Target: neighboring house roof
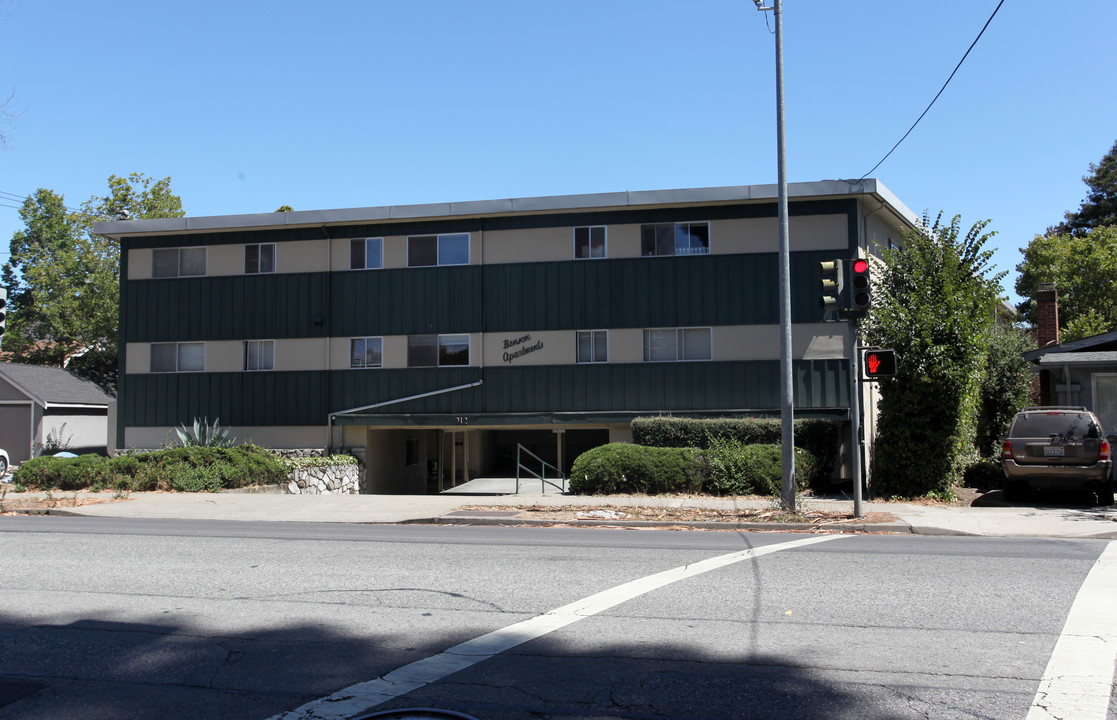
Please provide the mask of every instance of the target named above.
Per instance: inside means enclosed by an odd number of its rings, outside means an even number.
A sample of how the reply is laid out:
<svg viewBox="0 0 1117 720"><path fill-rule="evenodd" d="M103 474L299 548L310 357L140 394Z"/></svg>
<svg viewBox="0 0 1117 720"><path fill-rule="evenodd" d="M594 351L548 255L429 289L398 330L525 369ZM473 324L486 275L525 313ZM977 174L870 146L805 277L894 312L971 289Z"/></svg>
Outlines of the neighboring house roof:
<svg viewBox="0 0 1117 720"><path fill-rule="evenodd" d="M1117 365L1117 351L1096 351L1092 352L1068 352L1050 353L1039 358L1038 363L1041 367L1048 366L1066 366Z"/></svg>
<svg viewBox="0 0 1117 720"><path fill-rule="evenodd" d="M74 405L89 406L107 406L113 400L100 387L91 381L83 379L64 369L54 367L13 363L0 363L0 378L25 394L42 407Z"/></svg>
<svg viewBox="0 0 1117 720"><path fill-rule="evenodd" d="M1117 331L1109 332L1077 340L1041 348L1024 353L1024 358L1030 362L1037 362L1042 358L1051 354L1060 354L1071 353L1080 354L1084 352L1095 353L1102 351L1117 350ZM1117 359L1117 352L1113 355ZM1061 360L1058 364L1064 364Z"/></svg>

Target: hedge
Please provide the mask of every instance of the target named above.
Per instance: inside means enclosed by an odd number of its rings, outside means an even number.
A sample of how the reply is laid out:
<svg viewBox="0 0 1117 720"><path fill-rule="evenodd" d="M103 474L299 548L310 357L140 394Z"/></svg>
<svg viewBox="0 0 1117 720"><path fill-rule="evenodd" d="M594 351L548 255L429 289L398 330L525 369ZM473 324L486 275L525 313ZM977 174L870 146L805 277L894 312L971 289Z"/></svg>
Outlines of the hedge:
<svg viewBox="0 0 1117 720"><path fill-rule="evenodd" d="M782 448L778 445L743 445L730 440L716 439L710 448L663 448L622 443L612 443L594 448L579 456L572 466L569 489L576 494L637 494L704 493L719 495L778 495L782 484ZM806 450L796 449L796 463L812 471L816 461Z"/></svg>
<svg viewBox="0 0 1117 720"><path fill-rule="evenodd" d="M97 490L111 489L125 491L175 490L188 492L211 491L255 485L278 484L286 479L287 471L280 460L268 451L253 445L246 444L228 448L191 446L108 458L91 454L70 458L43 456L26 461L13 473L12 482L20 489Z"/></svg>
<svg viewBox="0 0 1117 720"><path fill-rule="evenodd" d="M576 494L612 494L621 493L644 494L658 494L676 492L699 492L702 484L702 470L697 458L697 450L690 448L670 448L642 447L626 443L610 443L587 451L578 457L572 467L569 489Z"/></svg>
<svg viewBox="0 0 1117 720"><path fill-rule="evenodd" d="M688 447L705 449L709 447L711 438L732 439L743 445L779 445L782 441L782 428L780 419L758 418L695 419L658 416L633 419L631 426L634 444L646 446L682 448ZM810 468L800 468L797 460L797 476L809 486L818 488L827 485L834 472L839 444L839 431L837 423L826 418L794 420L794 445L806 451L814 458Z"/></svg>

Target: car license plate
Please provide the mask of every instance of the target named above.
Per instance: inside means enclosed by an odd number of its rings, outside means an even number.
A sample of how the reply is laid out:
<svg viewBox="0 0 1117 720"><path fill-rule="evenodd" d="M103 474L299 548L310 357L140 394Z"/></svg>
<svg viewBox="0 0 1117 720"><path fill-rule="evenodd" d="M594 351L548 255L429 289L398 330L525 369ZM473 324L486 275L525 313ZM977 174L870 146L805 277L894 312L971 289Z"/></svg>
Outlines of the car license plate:
<svg viewBox="0 0 1117 720"><path fill-rule="evenodd" d="M1064 448L1060 446L1044 446L1044 456L1053 457L1063 457L1065 454Z"/></svg>

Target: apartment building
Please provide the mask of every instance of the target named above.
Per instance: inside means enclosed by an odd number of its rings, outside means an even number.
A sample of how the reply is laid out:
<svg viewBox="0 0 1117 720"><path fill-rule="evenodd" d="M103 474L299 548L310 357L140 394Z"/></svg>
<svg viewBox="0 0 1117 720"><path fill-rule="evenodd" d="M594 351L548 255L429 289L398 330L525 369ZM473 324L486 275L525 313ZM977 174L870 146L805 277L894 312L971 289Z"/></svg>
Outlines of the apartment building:
<svg viewBox="0 0 1117 720"><path fill-rule="evenodd" d="M120 382L115 439L119 448L157 447L170 428L197 418L220 419L237 437L275 448L342 447L366 461L365 489L371 492L433 492L472 478L513 473L517 444L566 469L580 452L600 444L631 439L629 424L634 417L663 414L690 417L751 417L779 415L778 223L775 185L763 185L493 200L472 202L98 223L94 230L121 242ZM824 322L818 299L817 262L871 253L898 240L918 218L877 181L794 183L789 188L795 414L849 420L851 338L847 323Z"/></svg>

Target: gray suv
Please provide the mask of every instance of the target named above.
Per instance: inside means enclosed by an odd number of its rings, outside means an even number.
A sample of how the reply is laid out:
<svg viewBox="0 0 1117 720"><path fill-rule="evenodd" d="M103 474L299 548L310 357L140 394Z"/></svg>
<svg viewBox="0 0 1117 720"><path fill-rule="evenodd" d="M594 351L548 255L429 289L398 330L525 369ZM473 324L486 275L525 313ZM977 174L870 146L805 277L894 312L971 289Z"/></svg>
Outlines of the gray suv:
<svg viewBox="0 0 1117 720"><path fill-rule="evenodd" d="M1096 493L1100 505L1113 505L1114 499L1110 452L1111 442L1117 441L1117 436L1106 436L1096 415L1083 407L1052 406L1026 408L1015 416L1008 434L1003 440L1002 463L1005 475L1005 499L1016 500L1025 488L1059 489L1085 489Z"/></svg>

